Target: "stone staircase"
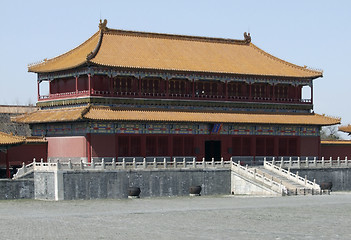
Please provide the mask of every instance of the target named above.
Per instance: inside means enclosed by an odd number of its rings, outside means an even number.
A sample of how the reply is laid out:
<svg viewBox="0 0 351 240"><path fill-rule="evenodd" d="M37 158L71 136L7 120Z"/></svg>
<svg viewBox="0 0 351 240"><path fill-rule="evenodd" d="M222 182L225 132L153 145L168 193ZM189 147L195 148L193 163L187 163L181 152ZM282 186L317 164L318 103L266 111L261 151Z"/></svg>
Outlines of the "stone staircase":
<svg viewBox="0 0 351 240"><path fill-rule="evenodd" d="M310 181L305 177L305 179L291 172L280 167L274 165L274 161L272 162L264 161L264 166L247 167L249 166L241 166L239 161L238 163L232 162L232 170L236 175L232 180L234 183L239 182L239 184L235 184L232 187L232 191L234 194L239 192L241 194L268 194L272 193L286 195L305 195L312 194L312 195L325 193L321 191L320 186L314 182ZM239 181L240 177L245 183ZM260 190L256 189L260 188Z"/></svg>

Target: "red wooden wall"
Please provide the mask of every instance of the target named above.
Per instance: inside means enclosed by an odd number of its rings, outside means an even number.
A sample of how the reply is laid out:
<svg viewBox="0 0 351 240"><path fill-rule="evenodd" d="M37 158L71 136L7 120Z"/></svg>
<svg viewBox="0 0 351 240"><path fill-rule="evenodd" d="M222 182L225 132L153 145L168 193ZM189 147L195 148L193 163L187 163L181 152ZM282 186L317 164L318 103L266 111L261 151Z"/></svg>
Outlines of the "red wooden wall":
<svg viewBox="0 0 351 240"><path fill-rule="evenodd" d="M350 144L321 144L321 156L325 158L329 158L332 157L333 159L337 159L337 157L340 157L340 159L344 159L347 156L350 160L351 156L351 142L350 140Z"/></svg>
<svg viewBox="0 0 351 240"><path fill-rule="evenodd" d="M21 166L24 161L26 165L32 162L34 157L38 162L42 157L44 161L47 159L47 143L41 143L39 144L24 144L22 145L9 148L8 153L8 157L10 164L10 166ZM6 167L6 156L4 152L0 152L0 166L2 167Z"/></svg>

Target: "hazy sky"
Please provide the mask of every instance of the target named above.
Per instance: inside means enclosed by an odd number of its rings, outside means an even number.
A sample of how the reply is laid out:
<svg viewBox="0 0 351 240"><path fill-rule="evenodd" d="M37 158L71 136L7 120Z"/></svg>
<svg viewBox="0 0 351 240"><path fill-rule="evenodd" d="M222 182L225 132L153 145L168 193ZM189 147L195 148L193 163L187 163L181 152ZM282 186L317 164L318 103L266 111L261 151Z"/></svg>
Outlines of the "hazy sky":
<svg viewBox="0 0 351 240"><path fill-rule="evenodd" d="M351 112L347 106L351 103L349 95L350 89L351 47L351 1L304 1L300 0L290 1L227 1L221 0L209 1L203 0L149 1L106 1L102 0L96 1L36 1L0 0L0 71L1 75L0 104L21 104L36 103L37 88L36 83L36 74L27 72L27 64L54 57L72 49L86 40L97 31L100 17L108 20L108 27L118 29L228 38L243 39L243 33L250 31L254 44L273 55L295 64L324 70L324 77L314 80L314 109L317 113L340 117L343 125L351 123Z"/></svg>

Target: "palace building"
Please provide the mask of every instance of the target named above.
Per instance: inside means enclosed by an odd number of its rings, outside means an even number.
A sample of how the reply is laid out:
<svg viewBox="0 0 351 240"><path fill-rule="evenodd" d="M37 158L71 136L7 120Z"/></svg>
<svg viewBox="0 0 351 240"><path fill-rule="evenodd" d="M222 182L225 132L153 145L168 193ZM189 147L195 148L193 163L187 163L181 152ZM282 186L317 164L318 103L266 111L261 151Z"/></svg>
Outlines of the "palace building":
<svg viewBox="0 0 351 240"><path fill-rule="evenodd" d="M90 162L91 158L150 157L182 157L186 156L209 160L228 159L232 156L320 156L320 126L339 124L341 120L313 113L313 80L322 76L322 72L295 65L275 57L262 50L252 43L250 34L244 34L244 40L239 40L166 34L118 30L107 28L107 20L99 24L99 30L81 45L57 57L29 66L29 72L37 73L38 95L38 111L14 118L16 122L31 124L33 136L45 136L48 142L48 157L66 159L82 159ZM308 98L304 99L302 91L309 90ZM48 94L41 94L44 87L48 88Z"/></svg>

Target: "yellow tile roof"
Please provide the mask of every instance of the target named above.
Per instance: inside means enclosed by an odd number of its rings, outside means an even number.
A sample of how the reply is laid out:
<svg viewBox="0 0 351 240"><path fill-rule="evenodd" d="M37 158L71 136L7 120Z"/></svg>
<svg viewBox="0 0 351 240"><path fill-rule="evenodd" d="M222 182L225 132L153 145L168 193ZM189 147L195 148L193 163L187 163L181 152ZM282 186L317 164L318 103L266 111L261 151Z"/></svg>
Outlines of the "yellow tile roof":
<svg viewBox="0 0 351 240"><path fill-rule="evenodd" d="M220 73L246 75L275 76L279 76L303 78L316 78L322 76L322 72L310 70L287 62L277 58L263 51L253 44L242 40L237 40L176 35L138 32L108 29L97 32L89 39L81 45L67 53L39 64L30 66L29 71L38 73L43 72L51 72L73 68L88 62L106 66L128 68L169 70L214 73ZM100 34L102 38L100 42ZM86 57L91 53L90 57Z"/></svg>
<svg viewBox="0 0 351 240"><path fill-rule="evenodd" d="M69 69L82 65L87 62L87 56L95 49L98 44L100 35L99 32L95 33L95 34L82 44L64 54L54 58L48 60L44 60L42 63L29 65L28 71L33 72L52 72Z"/></svg>
<svg viewBox="0 0 351 240"><path fill-rule="evenodd" d="M340 132L341 131L348 133L351 133L351 125L346 125L348 126L341 126L338 128Z"/></svg>
<svg viewBox="0 0 351 240"><path fill-rule="evenodd" d="M41 110L31 113L23 115L12 117L11 120L15 122L24 123L31 123L52 122L61 122L76 121L80 119L82 119L82 117L87 110L89 108L85 107L75 107L71 108L52 109L46 110Z"/></svg>
<svg viewBox="0 0 351 240"><path fill-rule="evenodd" d="M236 113L225 113L203 112L184 112L162 111L145 111L123 110L116 110L106 107L92 107L88 113L83 117L85 118L95 120L107 120L111 121L115 120L142 121L155 121L178 122L207 122L236 123L246 123L269 124L295 124L318 125L333 125L339 123L341 119L336 119L316 114L306 115L269 114L258 114Z"/></svg>
<svg viewBox="0 0 351 240"><path fill-rule="evenodd" d="M42 110L15 118L14 121L26 123L57 122L77 121L78 120L85 119L107 121L151 121L174 122L202 122L241 123L264 124L275 124L322 125L332 125L340 123L340 119L338 119L316 114L301 115L293 114L258 114L236 113L195 112L165 111L152 111L130 110L112 109L114 108L99 106L93 106L91 107L82 107L71 109L67 108L51 110Z"/></svg>
<svg viewBox="0 0 351 240"><path fill-rule="evenodd" d="M47 143L47 142L46 138L42 137L30 136L31 137L26 137L25 140L26 143Z"/></svg>
<svg viewBox="0 0 351 240"><path fill-rule="evenodd" d="M351 145L351 140L323 140L322 139L321 144L328 144L343 145Z"/></svg>
<svg viewBox="0 0 351 240"><path fill-rule="evenodd" d="M17 136L13 136L12 134L8 134L6 133L0 132L0 146L9 145L13 145L20 144L25 142L25 137Z"/></svg>

